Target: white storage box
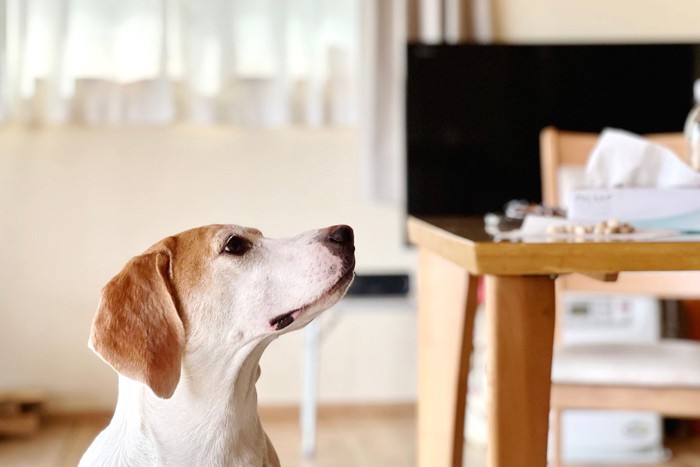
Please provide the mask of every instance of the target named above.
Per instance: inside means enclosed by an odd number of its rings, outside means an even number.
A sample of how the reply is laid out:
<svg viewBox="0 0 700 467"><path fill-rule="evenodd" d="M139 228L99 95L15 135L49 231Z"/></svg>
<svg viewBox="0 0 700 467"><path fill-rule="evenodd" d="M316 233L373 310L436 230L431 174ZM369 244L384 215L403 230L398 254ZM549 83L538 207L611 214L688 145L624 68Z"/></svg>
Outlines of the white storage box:
<svg viewBox="0 0 700 467"><path fill-rule="evenodd" d="M562 427L564 435L562 441L563 459L564 463L619 465L662 463L669 459L669 452L662 447L663 426L661 417L651 412L618 411L567 410L562 415Z"/></svg>
<svg viewBox="0 0 700 467"><path fill-rule="evenodd" d="M614 377L619 377L619 362L616 368L610 369L616 362L614 349L619 353L620 349L654 347L661 339L661 307L657 299L648 296L600 294L577 292L563 293L562 306L561 346L555 352L552 375L553 380L584 382L612 382ZM662 462L669 456L662 443L663 435L661 415L654 413L637 411L567 410L561 415L562 457L565 462L593 464L632 464ZM635 379L638 374L627 372L628 379ZM550 459L553 453L550 442Z"/></svg>

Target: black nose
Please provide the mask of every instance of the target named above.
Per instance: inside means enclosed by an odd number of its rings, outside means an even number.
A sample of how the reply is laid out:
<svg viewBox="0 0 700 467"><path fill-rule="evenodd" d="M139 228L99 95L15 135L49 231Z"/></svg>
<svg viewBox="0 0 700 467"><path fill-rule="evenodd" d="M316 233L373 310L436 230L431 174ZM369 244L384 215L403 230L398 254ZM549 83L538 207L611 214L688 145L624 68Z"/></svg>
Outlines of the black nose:
<svg viewBox="0 0 700 467"><path fill-rule="evenodd" d="M354 240L354 236L353 229L346 225L337 225L329 228L329 232L328 239L329 241L340 245L353 244Z"/></svg>

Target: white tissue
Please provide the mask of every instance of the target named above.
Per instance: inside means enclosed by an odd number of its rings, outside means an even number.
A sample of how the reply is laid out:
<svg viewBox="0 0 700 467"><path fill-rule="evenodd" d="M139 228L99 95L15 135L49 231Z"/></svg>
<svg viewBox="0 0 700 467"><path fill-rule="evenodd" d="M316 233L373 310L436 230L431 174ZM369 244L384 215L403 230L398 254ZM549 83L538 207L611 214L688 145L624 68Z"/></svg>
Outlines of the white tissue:
<svg viewBox="0 0 700 467"><path fill-rule="evenodd" d="M586 170L586 186L594 188L643 187L669 188L700 187L700 174L696 172L680 159L669 148L652 142L635 134L615 129L604 129L589 158Z"/></svg>

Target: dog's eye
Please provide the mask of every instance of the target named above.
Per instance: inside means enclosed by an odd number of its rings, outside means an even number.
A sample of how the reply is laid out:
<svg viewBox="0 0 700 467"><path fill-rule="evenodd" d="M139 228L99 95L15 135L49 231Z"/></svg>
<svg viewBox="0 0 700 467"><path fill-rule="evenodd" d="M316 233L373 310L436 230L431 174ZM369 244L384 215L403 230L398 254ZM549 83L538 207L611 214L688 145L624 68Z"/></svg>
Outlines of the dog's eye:
<svg viewBox="0 0 700 467"><path fill-rule="evenodd" d="M234 255L242 255L246 253L252 246L251 242L245 238L237 236L233 236L228 239L226 244L224 248L224 252Z"/></svg>

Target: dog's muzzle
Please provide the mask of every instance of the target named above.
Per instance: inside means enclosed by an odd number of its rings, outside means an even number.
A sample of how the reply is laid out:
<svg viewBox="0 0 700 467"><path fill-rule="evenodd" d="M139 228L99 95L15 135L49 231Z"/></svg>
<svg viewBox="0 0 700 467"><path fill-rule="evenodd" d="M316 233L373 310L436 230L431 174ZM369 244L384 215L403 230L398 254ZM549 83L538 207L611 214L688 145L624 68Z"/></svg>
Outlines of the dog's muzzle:
<svg viewBox="0 0 700 467"><path fill-rule="evenodd" d="M355 262L354 253L355 249L354 244L354 233L352 228L346 225L336 225L323 230L320 234L318 239L336 256L342 260L342 274L340 278L331 288L324 292L319 300L337 293L341 289L347 288L353 277ZM281 330L291 325L300 314L308 308L314 305L314 302L303 307L278 316L272 319L269 324L277 330Z"/></svg>

